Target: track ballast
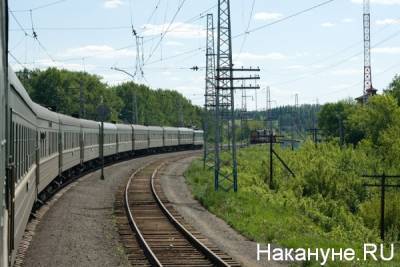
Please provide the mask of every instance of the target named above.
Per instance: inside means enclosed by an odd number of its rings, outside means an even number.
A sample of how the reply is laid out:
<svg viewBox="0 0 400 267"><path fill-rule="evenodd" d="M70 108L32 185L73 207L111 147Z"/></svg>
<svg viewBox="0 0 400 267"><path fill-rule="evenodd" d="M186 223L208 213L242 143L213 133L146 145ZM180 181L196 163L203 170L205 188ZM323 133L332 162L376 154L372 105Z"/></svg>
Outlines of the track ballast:
<svg viewBox="0 0 400 267"><path fill-rule="evenodd" d="M172 206L163 194L158 177L167 160L153 162L136 171L130 178L123 192L120 190L117 197L117 218L120 230L122 240L128 253L128 257L132 264L137 265L150 266L240 266L237 262L210 243L208 239L203 236L187 223ZM169 161L176 161L189 155L171 158ZM122 205L124 208L125 218L122 217Z"/></svg>

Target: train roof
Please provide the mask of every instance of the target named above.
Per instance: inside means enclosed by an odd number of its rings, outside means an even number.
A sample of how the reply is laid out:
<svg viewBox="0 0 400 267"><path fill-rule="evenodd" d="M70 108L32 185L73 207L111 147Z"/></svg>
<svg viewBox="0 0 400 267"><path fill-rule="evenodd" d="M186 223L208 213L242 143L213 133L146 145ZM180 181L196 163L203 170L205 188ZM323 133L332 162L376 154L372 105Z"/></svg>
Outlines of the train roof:
<svg viewBox="0 0 400 267"><path fill-rule="evenodd" d="M174 131L178 132L180 130L178 128L174 127L163 127L164 130L169 131Z"/></svg>
<svg viewBox="0 0 400 267"><path fill-rule="evenodd" d="M181 127L177 129L181 132L192 132L195 130L188 128Z"/></svg>
<svg viewBox="0 0 400 267"><path fill-rule="evenodd" d="M9 82L13 87L14 89L23 100L32 110L34 113L33 105L34 103L27 92L17 76L14 72L10 66L9 69L8 73L9 77Z"/></svg>
<svg viewBox="0 0 400 267"><path fill-rule="evenodd" d="M163 128L159 126L147 126L148 129L151 130L163 131Z"/></svg>
<svg viewBox="0 0 400 267"><path fill-rule="evenodd" d="M75 118L64 114L59 114L61 113L58 114L60 122L63 125L73 126L77 126L79 127L81 126L80 119Z"/></svg>
<svg viewBox="0 0 400 267"><path fill-rule="evenodd" d="M117 126L115 124L111 123L104 122L104 129L111 130L109 129L113 130L117 130Z"/></svg>
<svg viewBox="0 0 400 267"><path fill-rule="evenodd" d="M33 102L32 107L38 118L45 120L54 122L59 123L59 114L48 109L38 104Z"/></svg>
<svg viewBox="0 0 400 267"><path fill-rule="evenodd" d="M99 122L91 120L81 119L79 120L82 127L85 128L94 129L98 129L100 124Z"/></svg>
<svg viewBox="0 0 400 267"><path fill-rule="evenodd" d="M116 124L117 129L122 130L132 130L132 125L128 124Z"/></svg>
<svg viewBox="0 0 400 267"><path fill-rule="evenodd" d="M194 130L195 133L204 133L204 131L202 130Z"/></svg>
<svg viewBox="0 0 400 267"><path fill-rule="evenodd" d="M133 129L136 130L134 129L141 130L148 130L148 127L147 126L139 125L134 125L136 124L132 125Z"/></svg>

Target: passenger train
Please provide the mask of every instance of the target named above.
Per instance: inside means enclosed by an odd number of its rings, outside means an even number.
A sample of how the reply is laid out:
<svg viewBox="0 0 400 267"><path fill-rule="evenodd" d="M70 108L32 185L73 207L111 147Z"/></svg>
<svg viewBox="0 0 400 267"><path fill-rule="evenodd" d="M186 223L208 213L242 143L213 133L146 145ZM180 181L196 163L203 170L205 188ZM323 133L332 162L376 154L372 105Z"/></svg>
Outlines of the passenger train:
<svg viewBox="0 0 400 267"><path fill-rule="evenodd" d="M35 203L41 202L75 175L99 165L102 158L110 162L119 159L139 154L188 149L201 148L203 144L203 131L183 128L103 123L71 117L51 111L33 102L15 74L7 64L7 10L7 1L0 0L1 10L1 29L2 37L1 41L0 92L1 107L0 116L0 175L1 217L1 266L11 266L14 261L19 242L23 236L28 220Z"/></svg>

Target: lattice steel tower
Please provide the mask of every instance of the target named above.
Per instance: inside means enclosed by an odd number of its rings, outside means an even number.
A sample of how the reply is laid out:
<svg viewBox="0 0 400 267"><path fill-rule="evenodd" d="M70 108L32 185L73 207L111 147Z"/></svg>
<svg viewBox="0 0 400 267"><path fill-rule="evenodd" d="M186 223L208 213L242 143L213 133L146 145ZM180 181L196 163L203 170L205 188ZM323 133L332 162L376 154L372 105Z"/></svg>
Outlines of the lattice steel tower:
<svg viewBox="0 0 400 267"><path fill-rule="evenodd" d="M217 76L216 99L216 119L215 123L216 127L215 146L215 175L214 179L215 185L215 190L219 190L220 185L225 190L230 190L232 187L235 192L237 191L237 169L236 146L235 126L234 105L234 92L233 75L232 52L231 25L230 0L218 0L218 26L217 49ZM228 168L232 170L221 169L220 151L221 139L225 124L226 126L229 148Z"/></svg>
<svg viewBox="0 0 400 267"><path fill-rule="evenodd" d="M215 120L216 93L215 68L215 50L214 27L213 14L207 14L207 18L206 57L206 68L205 91L204 132L204 168L206 164L210 167L214 167L215 158L214 151L208 143L210 139L212 131L215 127L214 118Z"/></svg>
<svg viewBox="0 0 400 267"><path fill-rule="evenodd" d="M368 97L372 96L376 94L377 90L373 88L372 82L371 59L371 40L370 27L371 29L370 22L370 0L364 0L363 24L364 28L363 32L364 34L364 77L363 102L365 103Z"/></svg>

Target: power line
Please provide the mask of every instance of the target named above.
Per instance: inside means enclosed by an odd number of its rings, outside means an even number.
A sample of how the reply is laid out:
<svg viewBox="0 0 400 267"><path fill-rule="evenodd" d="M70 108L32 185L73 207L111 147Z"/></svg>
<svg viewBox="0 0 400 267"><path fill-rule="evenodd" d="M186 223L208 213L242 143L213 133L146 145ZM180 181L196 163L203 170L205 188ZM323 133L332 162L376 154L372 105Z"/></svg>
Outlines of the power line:
<svg viewBox="0 0 400 267"><path fill-rule="evenodd" d="M151 21L153 17L157 11L160 4L161 0L158 0L158 1L155 7L147 20L147 23L145 24L149 24Z"/></svg>
<svg viewBox="0 0 400 267"><path fill-rule="evenodd" d="M290 15L274 21L252 29L248 31L238 34L232 37L233 38L237 38L244 35L247 35L254 32L271 26L288 20L313 10L331 3L337 0L328 0L308 8L295 13Z"/></svg>
<svg viewBox="0 0 400 267"><path fill-rule="evenodd" d="M161 37L159 41L156 45L154 49L151 52L145 62L146 63L151 59L155 52L161 44L166 35L170 29L171 26L174 22L177 16L183 7L184 3L185 5L186 0L182 0L180 6L179 4L178 8L170 22L166 30L161 35Z"/></svg>
<svg viewBox="0 0 400 267"><path fill-rule="evenodd" d="M248 32L250 28L251 22L253 16L255 5L255 0L253 0L251 7L251 10L249 18L245 32ZM246 34L243 39L239 52L238 56L237 56L238 58L241 54L244 48L245 44L247 40L248 35Z"/></svg>
<svg viewBox="0 0 400 267"><path fill-rule="evenodd" d="M325 72L343 64L347 62L353 58L363 54L363 51L354 54L328 66L323 68L322 70L308 72L297 78L285 81L272 84L274 86L288 84L314 76ZM372 48L375 48L383 44L399 35L400 35L400 31L398 31L386 38L373 45Z"/></svg>
<svg viewBox="0 0 400 267"><path fill-rule="evenodd" d="M34 7L30 9L14 10L11 12L27 12L34 11L45 8L55 5L59 4L60 3L68 1L69 0L60 0L56 1L46 4L39 6Z"/></svg>

